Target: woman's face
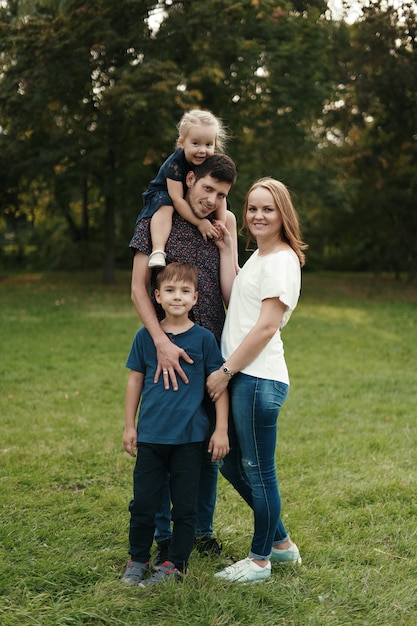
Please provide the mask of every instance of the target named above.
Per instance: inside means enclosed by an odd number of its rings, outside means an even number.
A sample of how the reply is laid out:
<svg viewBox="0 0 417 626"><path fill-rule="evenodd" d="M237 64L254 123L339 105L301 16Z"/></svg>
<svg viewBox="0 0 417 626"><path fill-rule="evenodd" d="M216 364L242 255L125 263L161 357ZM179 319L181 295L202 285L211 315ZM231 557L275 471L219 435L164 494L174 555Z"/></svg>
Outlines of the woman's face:
<svg viewBox="0 0 417 626"><path fill-rule="evenodd" d="M281 215L276 205L274 199L270 191L262 187L257 187L249 194L246 215L247 224L250 231L257 241L277 239L281 239L282 223Z"/></svg>

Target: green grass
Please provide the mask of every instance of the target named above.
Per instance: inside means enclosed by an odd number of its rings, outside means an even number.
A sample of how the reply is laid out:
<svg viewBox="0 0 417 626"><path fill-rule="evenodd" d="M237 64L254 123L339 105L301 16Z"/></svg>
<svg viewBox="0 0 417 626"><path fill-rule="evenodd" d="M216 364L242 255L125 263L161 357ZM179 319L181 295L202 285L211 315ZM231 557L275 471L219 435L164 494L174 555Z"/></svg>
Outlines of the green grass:
<svg viewBox="0 0 417 626"><path fill-rule="evenodd" d="M151 590L124 589L118 581L127 559L128 502L131 496L133 461L122 449L124 391L128 373L123 365L138 321L129 297L129 274L122 273L115 287L100 286L98 275L25 275L4 277L0 284L0 493L1 510L0 561L0 623L6 625L101 625L260 626L413 625L417 624L417 535L416 446L417 288L382 277L305 274L301 302L284 334L292 388L280 418L277 463L283 502L283 518L304 559L300 568L274 566L271 580L255 586L232 586L212 578L220 561L192 554L189 577L182 583ZM252 516L230 486L220 479L215 528L228 556L244 558L251 540Z"/></svg>

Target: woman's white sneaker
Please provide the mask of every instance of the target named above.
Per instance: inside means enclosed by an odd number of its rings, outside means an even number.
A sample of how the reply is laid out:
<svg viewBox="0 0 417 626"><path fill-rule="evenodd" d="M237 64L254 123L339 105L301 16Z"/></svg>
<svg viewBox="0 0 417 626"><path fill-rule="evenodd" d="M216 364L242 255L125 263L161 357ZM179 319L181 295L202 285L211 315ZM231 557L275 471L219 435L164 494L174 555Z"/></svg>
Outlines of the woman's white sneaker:
<svg viewBox="0 0 417 626"><path fill-rule="evenodd" d="M302 560L298 548L296 544L292 544L289 548L285 550L281 550L272 548L272 552L270 557L271 563L292 564L301 564Z"/></svg>
<svg viewBox="0 0 417 626"><path fill-rule="evenodd" d="M271 565L269 561L265 567L257 565L252 559L248 557L229 566L214 575L216 578L220 578L232 582L260 582L267 579L271 576Z"/></svg>

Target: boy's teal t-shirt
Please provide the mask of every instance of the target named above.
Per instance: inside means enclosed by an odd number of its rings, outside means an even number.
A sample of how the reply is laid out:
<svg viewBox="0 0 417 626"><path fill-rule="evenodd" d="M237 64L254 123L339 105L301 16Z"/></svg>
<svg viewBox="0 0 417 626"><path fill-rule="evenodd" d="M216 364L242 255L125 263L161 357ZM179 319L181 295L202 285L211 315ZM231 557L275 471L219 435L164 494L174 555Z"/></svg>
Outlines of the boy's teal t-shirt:
<svg viewBox="0 0 417 626"><path fill-rule="evenodd" d="M138 442L160 444L180 444L204 441L209 433L209 421L202 404L207 376L224 364L216 339L212 333L195 323L190 329L177 335L167 333L169 338L177 345L185 350L194 361L191 365L181 360L181 364L190 382L186 385L177 375L178 391L164 390L162 374L155 385L153 380L157 365L156 350L152 339L145 327L139 329L134 339L126 365L130 369L145 374L138 419Z"/></svg>

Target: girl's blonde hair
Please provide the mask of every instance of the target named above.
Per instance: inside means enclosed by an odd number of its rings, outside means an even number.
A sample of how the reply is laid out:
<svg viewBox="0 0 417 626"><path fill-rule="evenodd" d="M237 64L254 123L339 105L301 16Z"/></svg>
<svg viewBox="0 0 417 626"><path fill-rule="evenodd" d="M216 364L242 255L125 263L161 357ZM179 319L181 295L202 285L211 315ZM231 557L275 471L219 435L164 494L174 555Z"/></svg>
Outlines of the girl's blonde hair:
<svg viewBox="0 0 417 626"><path fill-rule="evenodd" d="M227 132L221 120L212 114L211 112L197 109L192 109L184 114L177 126L178 134L177 147L180 147L178 143L179 139L185 137L192 126L200 125L209 126L214 126L216 134L215 147L216 151L220 152L224 152L228 136Z"/></svg>
<svg viewBox="0 0 417 626"><path fill-rule="evenodd" d="M247 193L244 206L244 210L243 223L241 231L246 230L246 250L250 249L249 247L253 239L248 227L247 219L248 201L250 193L255 189L261 187L266 189L271 193L276 207L280 213L282 221L282 237L290 246L298 256L301 268L305 263L305 254L301 251L309 247L301 240L301 235L298 215L293 205L290 194L286 186L281 182L270 177L266 177L260 179L253 184Z"/></svg>

